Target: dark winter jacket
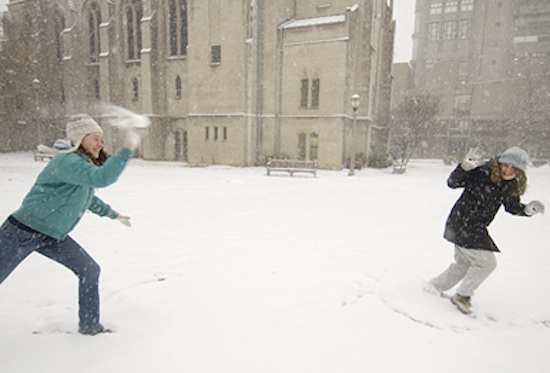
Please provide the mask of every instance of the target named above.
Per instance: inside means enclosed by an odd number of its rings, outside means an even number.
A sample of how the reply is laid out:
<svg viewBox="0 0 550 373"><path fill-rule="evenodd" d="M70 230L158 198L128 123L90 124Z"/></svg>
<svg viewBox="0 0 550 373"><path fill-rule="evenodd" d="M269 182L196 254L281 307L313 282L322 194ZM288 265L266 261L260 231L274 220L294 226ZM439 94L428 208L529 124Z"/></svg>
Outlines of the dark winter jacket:
<svg viewBox="0 0 550 373"><path fill-rule="evenodd" d="M494 251L500 251L489 234L487 228L494 218L501 205L503 205L508 213L515 215L527 216L524 211L525 205L520 202L520 198L511 194L516 180L502 181L496 184L491 180L491 162L470 171L464 171L459 165L450 175L447 181L449 188L464 188L464 191L453 207L446 222L444 237L452 243L468 249L480 249Z"/></svg>

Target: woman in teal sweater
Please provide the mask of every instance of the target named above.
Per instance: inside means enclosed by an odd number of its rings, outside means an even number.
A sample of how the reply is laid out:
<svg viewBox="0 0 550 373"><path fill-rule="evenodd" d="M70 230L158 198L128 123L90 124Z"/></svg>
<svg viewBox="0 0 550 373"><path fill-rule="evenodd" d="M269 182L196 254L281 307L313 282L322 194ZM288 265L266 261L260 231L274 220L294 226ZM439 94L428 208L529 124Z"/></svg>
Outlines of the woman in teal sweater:
<svg viewBox="0 0 550 373"><path fill-rule="evenodd" d="M63 265L74 272L79 280L79 332L88 335L94 335L108 331L101 324L99 318L99 293L98 286L100 267L84 249L68 235L88 210L98 215L117 220L130 227L129 217L120 215L107 204L94 195L95 188L106 187L114 183L121 174L133 152L139 144L139 136L131 130L127 131L125 146L109 158L103 150L103 130L89 115L80 114L70 118L67 127L67 136L71 143L68 149L57 151L57 155L48 163L23 201L21 207L4 222L0 230L0 284L29 255L35 251Z"/></svg>

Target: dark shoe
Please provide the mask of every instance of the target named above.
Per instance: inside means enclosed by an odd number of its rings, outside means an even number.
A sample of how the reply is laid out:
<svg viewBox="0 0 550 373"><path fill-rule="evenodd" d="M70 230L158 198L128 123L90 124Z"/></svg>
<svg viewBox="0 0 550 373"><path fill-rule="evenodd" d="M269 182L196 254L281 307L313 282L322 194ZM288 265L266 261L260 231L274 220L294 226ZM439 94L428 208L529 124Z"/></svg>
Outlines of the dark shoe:
<svg viewBox="0 0 550 373"><path fill-rule="evenodd" d="M472 313L471 302L471 298L468 296L463 296L457 293L455 295L451 297L450 301L463 313L468 315Z"/></svg>
<svg viewBox="0 0 550 373"><path fill-rule="evenodd" d="M80 334L93 336L102 333L110 333L114 332L111 329L105 328L101 324L97 324L97 325L90 327L80 327L79 332Z"/></svg>

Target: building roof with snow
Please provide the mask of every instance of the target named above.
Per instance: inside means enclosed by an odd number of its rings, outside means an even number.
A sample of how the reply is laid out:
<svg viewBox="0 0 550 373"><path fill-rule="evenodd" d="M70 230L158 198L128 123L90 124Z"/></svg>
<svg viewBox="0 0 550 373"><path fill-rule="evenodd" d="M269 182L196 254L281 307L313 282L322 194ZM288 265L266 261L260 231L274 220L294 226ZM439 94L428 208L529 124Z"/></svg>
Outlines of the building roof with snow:
<svg viewBox="0 0 550 373"><path fill-rule="evenodd" d="M345 14L339 14L327 16L310 18L296 19L291 20L285 23L280 27L283 29L290 29L307 27L318 26L333 24L344 23L346 18L345 19Z"/></svg>

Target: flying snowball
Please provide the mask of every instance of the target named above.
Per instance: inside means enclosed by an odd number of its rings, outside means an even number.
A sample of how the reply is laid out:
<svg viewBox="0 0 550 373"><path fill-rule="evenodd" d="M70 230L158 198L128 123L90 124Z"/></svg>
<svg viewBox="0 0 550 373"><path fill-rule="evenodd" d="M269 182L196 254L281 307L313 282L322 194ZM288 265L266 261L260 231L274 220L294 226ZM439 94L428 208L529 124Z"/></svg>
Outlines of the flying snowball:
<svg viewBox="0 0 550 373"><path fill-rule="evenodd" d="M149 118L143 115L139 114L127 109L118 106L110 105L105 108L105 114L108 119L111 126L122 129L132 128L135 129L144 129L149 127L151 122Z"/></svg>

